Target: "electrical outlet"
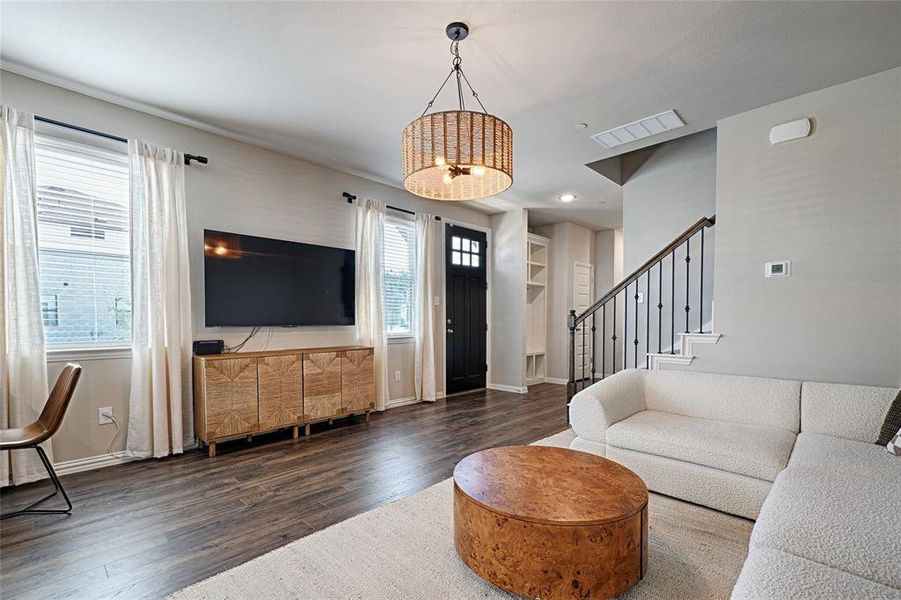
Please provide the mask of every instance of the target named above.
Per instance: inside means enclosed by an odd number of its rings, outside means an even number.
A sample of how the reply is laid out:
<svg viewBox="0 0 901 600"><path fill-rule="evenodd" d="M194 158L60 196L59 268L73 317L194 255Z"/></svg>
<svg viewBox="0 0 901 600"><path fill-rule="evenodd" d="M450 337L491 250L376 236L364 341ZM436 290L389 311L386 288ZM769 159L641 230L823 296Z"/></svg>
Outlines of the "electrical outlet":
<svg viewBox="0 0 901 600"><path fill-rule="evenodd" d="M399 370L395 371L395 380L396 382L400 382L401 380L401 372L402 371Z"/></svg>
<svg viewBox="0 0 901 600"><path fill-rule="evenodd" d="M113 407L102 407L98 409L98 419L100 425L113 423Z"/></svg>

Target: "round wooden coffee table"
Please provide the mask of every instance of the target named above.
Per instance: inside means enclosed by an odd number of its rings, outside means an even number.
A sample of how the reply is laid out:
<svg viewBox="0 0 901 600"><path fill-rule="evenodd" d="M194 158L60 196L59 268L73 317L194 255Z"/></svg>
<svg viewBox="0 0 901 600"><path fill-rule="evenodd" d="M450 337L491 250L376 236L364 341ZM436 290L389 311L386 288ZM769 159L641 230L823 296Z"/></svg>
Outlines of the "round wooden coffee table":
<svg viewBox="0 0 901 600"><path fill-rule="evenodd" d="M456 551L463 561L478 575L502 589L531 598L608 598L618 596L636 584L645 574L647 564L648 522L647 513L648 491L642 480L626 467L602 457L564 448L533 446L509 446L489 449L470 455L457 464L454 471L454 518Z"/></svg>

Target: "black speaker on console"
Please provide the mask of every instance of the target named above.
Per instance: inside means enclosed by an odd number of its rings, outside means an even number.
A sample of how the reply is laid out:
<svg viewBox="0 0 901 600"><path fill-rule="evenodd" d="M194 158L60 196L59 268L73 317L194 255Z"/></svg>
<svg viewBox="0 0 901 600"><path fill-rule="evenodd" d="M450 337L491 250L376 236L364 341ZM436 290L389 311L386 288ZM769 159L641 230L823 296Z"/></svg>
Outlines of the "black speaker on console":
<svg viewBox="0 0 901 600"><path fill-rule="evenodd" d="M211 355L223 353L224 348L224 344L223 340L197 340L193 342L193 351L195 355Z"/></svg>

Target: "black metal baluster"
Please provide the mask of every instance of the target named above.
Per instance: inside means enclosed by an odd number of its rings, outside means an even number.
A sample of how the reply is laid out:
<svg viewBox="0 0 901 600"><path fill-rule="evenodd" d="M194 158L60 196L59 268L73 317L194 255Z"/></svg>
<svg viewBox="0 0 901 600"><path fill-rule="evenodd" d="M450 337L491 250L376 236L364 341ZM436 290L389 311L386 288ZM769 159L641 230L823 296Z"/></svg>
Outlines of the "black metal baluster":
<svg viewBox="0 0 901 600"><path fill-rule="evenodd" d="M580 357L581 369L581 389L585 389L585 354L586 356L585 347L586 346L585 339L586 331L585 323L583 320L581 327L581 347L582 345Z"/></svg>
<svg viewBox="0 0 901 600"><path fill-rule="evenodd" d="M645 345L646 363L646 369L649 369L649 357L648 355L650 351L649 339L650 329L650 282L651 272L649 268L647 272L645 301L646 305L646 341Z"/></svg>
<svg viewBox="0 0 901 600"><path fill-rule="evenodd" d="M704 243L705 228L701 228L700 249L700 283L699 306L699 333L703 333L704 326L703 322L704 292Z"/></svg>
<svg viewBox="0 0 901 600"><path fill-rule="evenodd" d="M689 333L689 325L690 303L689 293L690 287L689 283L690 269L689 269L691 260L690 253L690 237L686 241L686 255L685 259L686 269L685 296L686 300L685 311L685 333Z"/></svg>
<svg viewBox="0 0 901 600"><path fill-rule="evenodd" d="M602 345L602 381L606 375L606 361L605 356L606 334L606 303L602 305L602 333L601 337Z"/></svg>
<svg viewBox="0 0 901 600"><path fill-rule="evenodd" d="M638 362L637 364L638 346L639 342L638 337L638 329L639 313L638 308L639 290L639 282L636 278L634 299L635 303L635 313L634 338L633 342L634 348L634 368L637 368Z"/></svg>
<svg viewBox="0 0 901 600"><path fill-rule="evenodd" d="M596 344L596 327L595 325L596 311L592 313L591 340L591 379L592 385L596 380L596 358L595 354Z"/></svg>
<svg viewBox="0 0 901 600"><path fill-rule="evenodd" d="M657 304L658 312L658 353L662 353L662 310L663 306L662 301L662 278L663 262L662 259L658 264L658 306Z"/></svg>
<svg viewBox="0 0 901 600"><path fill-rule="evenodd" d="M623 302L624 308L623 339L623 370L628 368L627 360L628 356L628 334L627 330L628 320L628 283L623 291L624 298Z"/></svg>
<svg viewBox="0 0 901 600"><path fill-rule="evenodd" d="M612 373L616 374L616 342L617 338L616 333L616 308L617 304L616 299L616 295L614 295L613 300L612 343Z"/></svg>
<svg viewBox="0 0 901 600"><path fill-rule="evenodd" d="M671 350L670 355L675 353L674 335L675 327L674 323L675 313L674 307L675 279L674 273L675 269L675 248L671 253Z"/></svg>

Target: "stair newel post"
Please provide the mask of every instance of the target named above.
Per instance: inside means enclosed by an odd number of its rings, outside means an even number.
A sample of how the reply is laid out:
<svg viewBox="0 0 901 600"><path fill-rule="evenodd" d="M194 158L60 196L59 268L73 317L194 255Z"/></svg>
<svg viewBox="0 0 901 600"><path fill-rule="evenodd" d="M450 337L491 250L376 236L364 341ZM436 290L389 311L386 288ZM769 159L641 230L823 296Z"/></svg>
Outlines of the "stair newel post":
<svg viewBox="0 0 901 600"><path fill-rule="evenodd" d="M590 344L591 352L590 356L591 362L591 379L592 385L596 380L596 359L595 355L596 347L596 311L591 314L591 340Z"/></svg>
<svg viewBox="0 0 901 600"><path fill-rule="evenodd" d="M689 333L690 295L689 297L690 283L689 279L690 275L690 264L691 260L690 253L690 238L688 238L685 243L686 243L685 270L686 274L685 291L686 304L685 307L685 334Z"/></svg>
<svg viewBox="0 0 901 600"><path fill-rule="evenodd" d="M704 249L705 241L704 239L706 227L701 229L700 234L700 275L699 312L699 333L703 333L703 310L704 304L703 300L704 296Z"/></svg>
<svg viewBox="0 0 901 600"><path fill-rule="evenodd" d="M570 310L568 320L568 324L570 332L569 372L568 393L568 397L571 399L575 392L575 324L576 314L575 310Z"/></svg>

